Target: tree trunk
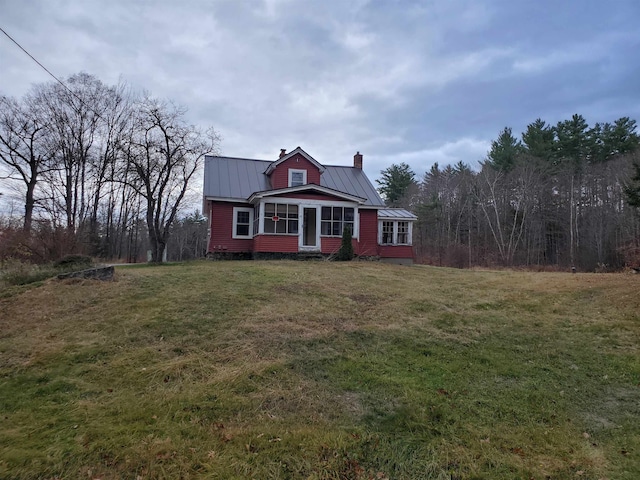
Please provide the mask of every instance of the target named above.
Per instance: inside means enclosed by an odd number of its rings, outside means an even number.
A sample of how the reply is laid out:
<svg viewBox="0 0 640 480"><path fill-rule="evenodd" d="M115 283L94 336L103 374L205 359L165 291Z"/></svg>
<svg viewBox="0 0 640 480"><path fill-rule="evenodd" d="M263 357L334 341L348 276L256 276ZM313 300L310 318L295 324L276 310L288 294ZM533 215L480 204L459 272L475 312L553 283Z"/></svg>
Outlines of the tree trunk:
<svg viewBox="0 0 640 480"><path fill-rule="evenodd" d="M28 234L31 232L32 226L32 222L33 212L35 205L34 193L36 185L36 181L35 176L32 176L30 181L27 184L27 189L25 197L25 216L23 226L23 231Z"/></svg>

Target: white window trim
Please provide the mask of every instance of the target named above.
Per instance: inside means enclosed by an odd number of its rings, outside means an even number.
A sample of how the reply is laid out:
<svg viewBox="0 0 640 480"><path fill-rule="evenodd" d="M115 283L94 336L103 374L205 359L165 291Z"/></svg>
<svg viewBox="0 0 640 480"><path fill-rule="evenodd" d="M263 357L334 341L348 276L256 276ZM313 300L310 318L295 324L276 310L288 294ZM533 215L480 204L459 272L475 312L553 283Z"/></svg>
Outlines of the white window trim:
<svg viewBox="0 0 640 480"><path fill-rule="evenodd" d="M302 224L301 213L301 204L294 202L283 202L278 199L270 198L260 202L259 234L262 235L291 236L296 237L300 235L300 228ZM265 232L264 227L265 213L266 203L272 203L278 205L296 205L298 208L298 233L285 233L269 232Z"/></svg>
<svg viewBox="0 0 640 480"><path fill-rule="evenodd" d="M351 202L342 201L328 202L324 200L298 199L286 198L278 198L268 197L260 200L260 215L258 227L258 235L299 235L297 234L268 234L264 232L265 203L273 203L298 205L299 209L303 206L308 207L337 206L354 208L354 232L352 232L352 238L358 240L359 236L360 222L359 205ZM320 220L321 210L322 209L318 208L317 216ZM328 238L341 238L339 237L329 237L321 235L321 237ZM320 223L317 228L320 229ZM300 222L299 229L301 224Z"/></svg>
<svg viewBox="0 0 640 480"><path fill-rule="evenodd" d="M412 230L414 222L406 219L401 220L387 219L383 218L378 220L378 244L385 246L412 246ZM383 226L383 222L389 222L393 223L393 243L382 243L383 231L382 233ZM408 243L398 243L398 222L404 222L408 223Z"/></svg>
<svg viewBox="0 0 640 480"><path fill-rule="evenodd" d="M384 220L379 220L378 225L378 244L381 245L393 245L395 242L395 237L396 227L395 223L391 220L383 219ZM392 238L392 243L383 243L383 226L384 222L389 222L393 224L392 229L393 229Z"/></svg>
<svg viewBox="0 0 640 480"><path fill-rule="evenodd" d="M306 185L307 183L307 170L303 169L289 169L288 172L288 187L292 187L292 178L294 173L302 173L303 177L303 181L302 185Z"/></svg>
<svg viewBox="0 0 640 480"><path fill-rule="evenodd" d="M340 205L329 204L325 205L321 205L318 212L321 217L322 207L333 207L352 208L354 209L354 216L353 225L352 238L359 239L359 213L358 208L351 205ZM324 238L341 238L341 235L323 235L320 229L320 236ZM322 223L322 219L320 219L320 224ZM344 225L344 219L343 222L343 227ZM344 215L344 209L343 212Z"/></svg>
<svg viewBox="0 0 640 480"><path fill-rule="evenodd" d="M412 243L412 223L414 222L410 222L405 220L400 220L402 221L395 221L394 224L394 244L399 245L411 245ZM398 236L399 232L398 223L402 223L407 223L407 238L408 242L406 243L399 243L398 240Z"/></svg>
<svg viewBox="0 0 640 480"><path fill-rule="evenodd" d="M233 207L232 239L253 239L253 208L245 207ZM249 235L236 235L237 223L237 216L238 212L249 212Z"/></svg>

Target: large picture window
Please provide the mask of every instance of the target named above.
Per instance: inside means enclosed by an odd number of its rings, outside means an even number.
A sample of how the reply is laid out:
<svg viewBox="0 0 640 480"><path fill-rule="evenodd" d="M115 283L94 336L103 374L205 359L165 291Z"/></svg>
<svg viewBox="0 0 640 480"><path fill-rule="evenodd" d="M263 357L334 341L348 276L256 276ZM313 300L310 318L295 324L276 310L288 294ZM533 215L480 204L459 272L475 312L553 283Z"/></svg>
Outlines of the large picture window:
<svg viewBox="0 0 640 480"><path fill-rule="evenodd" d="M383 245L410 245L410 222L404 221L393 221L389 220L380 222L381 224L380 243Z"/></svg>
<svg viewBox="0 0 640 480"><path fill-rule="evenodd" d="M232 238L252 238L253 208L237 207L233 207L233 231Z"/></svg>
<svg viewBox="0 0 640 480"><path fill-rule="evenodd" d="M355 209L350 207L330 207L329 206L321 208L321 234L325 236L342 236L344 228L347 227L351 229L352 234L355 234L354 229L354 223Z"/></svg>
<svg viewBox="0 0 640 480"><path fill-rule="evenodd" d="M298 234L299 222L299 209L298 205L270 203L264 203L264 233L279 234Z"/></svg>

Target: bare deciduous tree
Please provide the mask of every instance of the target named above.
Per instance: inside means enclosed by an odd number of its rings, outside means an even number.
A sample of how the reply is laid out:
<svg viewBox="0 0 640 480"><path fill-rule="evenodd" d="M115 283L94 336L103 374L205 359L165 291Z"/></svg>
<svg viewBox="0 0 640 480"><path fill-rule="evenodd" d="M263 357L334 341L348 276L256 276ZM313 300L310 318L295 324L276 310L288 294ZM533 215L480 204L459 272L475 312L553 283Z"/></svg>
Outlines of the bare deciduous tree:
<svg viewBox="0 0 640 480"><path fill-rule="evenodd" d="M126 168L128 172L127 181L146 201L146 218L151 249L151 262L162 262L170 232L170 228L177 216L183 199L188 190L190 181L201 166L205 155L216 152L220 138L212 128L204 132L185 122L185 111L171 104L146 96L136 104L136 113L128 142L130 146Z"/></svg>
<svg viewBox="0 0 640 480"><path fill-rule="evenodd" d="M0 159L9 170L7 178L21 182L25 201L24 212L23 229L27 234L31 231L33 215L36 202L36 187L42 174L46 172L53 152L45 140L47 133L47 124L33 99L28 96L22 104L14 99L2 96L0 100Z"/></svg>

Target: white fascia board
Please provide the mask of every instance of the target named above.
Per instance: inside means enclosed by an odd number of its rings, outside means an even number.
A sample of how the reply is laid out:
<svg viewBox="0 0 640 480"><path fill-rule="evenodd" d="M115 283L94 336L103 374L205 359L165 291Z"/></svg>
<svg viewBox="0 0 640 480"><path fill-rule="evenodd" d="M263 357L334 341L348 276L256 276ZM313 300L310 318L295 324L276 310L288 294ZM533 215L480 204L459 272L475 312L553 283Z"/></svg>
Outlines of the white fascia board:
<svg viewBox="0 0 640 480"><path fill-rule="evenodd" d="M413 222L417 221L417 218L399 217L378 217L379 222L380 221L400 221Z"/></svg>
<svg viewBox="0 0 640 480"><path fill-rule="evenodd" d="M207 196L204 200L211 201L225 202L236 203L243 203L248 205L252 202L250 202L245 198L237 198L221 197L217 197Z"/></svg>
<svg viewBox="0 0 640 480"><path fill-rule="evenodd" d="M268 203L288 204L295 205L320 206L334 206L351 207L357 209L361 208L356 202L344 201L333 201L310 199L302 199L286 197L280 197L276 198L271 198L261 199L261 204Z"/></svg>
<svg viewBox="0 0 640 480"><path fill-rule="evenodd" d="M293 194L310 190L316 192L340 198L344 200L360 204L364 203L366 199L318 185L312 184L308 184L295 187L289 187L281 189L271 190L260 192L254 192L247 200L251 203L256 199L285 194Z"/></svg>
<svg viewBox="0 0 640 480"><path fill-rule="evenodd" d="M411 217L392 217L382 216L378 215L378 220L387 220L397 222L416 222L419 218L415 216Z"/></svg>

